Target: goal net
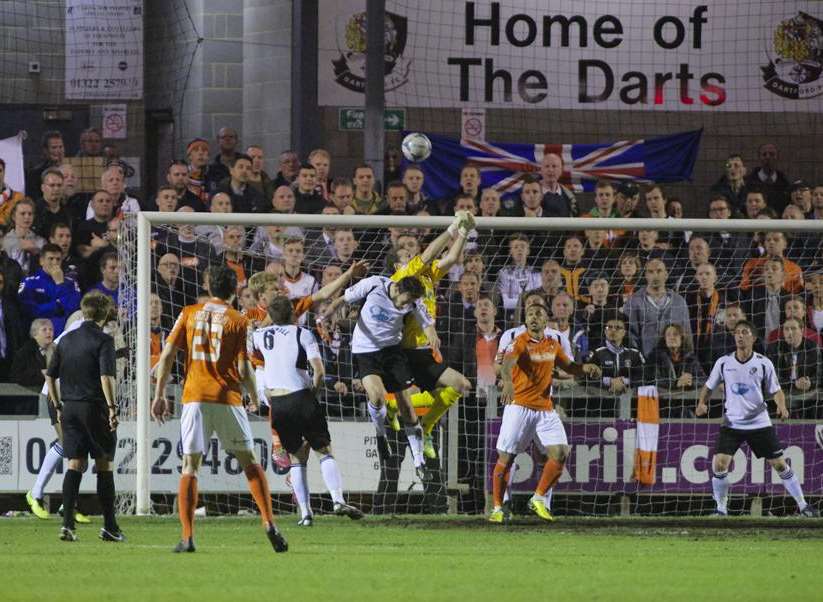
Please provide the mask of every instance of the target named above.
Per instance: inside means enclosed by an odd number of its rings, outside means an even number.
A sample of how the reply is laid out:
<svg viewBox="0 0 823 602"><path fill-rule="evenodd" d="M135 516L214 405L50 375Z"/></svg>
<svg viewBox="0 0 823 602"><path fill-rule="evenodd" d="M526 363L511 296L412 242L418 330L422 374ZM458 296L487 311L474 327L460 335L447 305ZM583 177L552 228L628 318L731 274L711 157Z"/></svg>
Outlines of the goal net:
<svg viewBox="0 0 823 602"><path fill-rule="evenodd" d="M696 396L717 358L734 350L733 325L744 318L754 323L759 337L754 349L772 358L788 401L790 420L775 422L787 456L809 496L820 494L823 460L819 390L819 332L823 325L823 276L816 274L821 227L814 222L714 220L479 218L460 259L437 286L437 326L445 362L471 379L473 392L456 403L434 432L438 454L432 482L423 484L416 478L402 433L390 432L398 457L381 462L349 341L358 308L348 309L318 327L318 305L301 320L319 339L327 376L319 398L326 413L348 500L370 513L484 512L502 410L492 364L502 332L523 322L523 302L528 291L539 290L550 308L550 322L576 361L597 362L607 379L577 379L556 372L552 394L572 450L550 504L557 514L702 514L712 509L709 460L720 428L722 386L715 391L708 418L695 418ZM167 513L173 508L181 467L178 402L165 426L148 422L150 358L182 308L203 294L203 269L212 262L226 262L239 273L238 309L257 305L244 282L259 270L280 274L292 298L312 293L340 274L354 258L370 261L370 274L391 275L386 253L399 246L418 252L450 223L451 218L143 213L125 218L118 248L124 268L121 294L136 291L137 309L123 319L128 365L119 389L124 411L117 457L117 483L123 511ZM775 472L745 446L735 454L729 478L733 484L731 511L795 512ZM207 513L249 512L255 509L237 461L213 438L198 480ZM271 435L266 416L252 414L255 452L266 469L278 513L294 511L289 479L273 473ZM517 456L511 492L516 511L523 508L542 470L541 450L535 444ZM331 509L315 456L307 464L314 512ZM177 402L185 374L177 362L168 392ZM641 353L646 367L635 365Z"/></svg>

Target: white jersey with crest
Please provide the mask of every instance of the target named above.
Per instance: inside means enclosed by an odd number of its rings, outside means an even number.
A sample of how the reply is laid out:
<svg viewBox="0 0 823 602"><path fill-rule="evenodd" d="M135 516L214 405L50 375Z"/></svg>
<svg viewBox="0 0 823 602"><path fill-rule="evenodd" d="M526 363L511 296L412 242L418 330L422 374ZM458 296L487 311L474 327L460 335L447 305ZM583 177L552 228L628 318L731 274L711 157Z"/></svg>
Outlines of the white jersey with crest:
<svg viewBox="0 0 823 602"><path fill-rule="evenodd" d="M291 392L309 388L312 384L309 360L321 358L317 342L313 334L307 329L294 325L273 325L267 327L259 328L253 333L252 342L254 353L262 357L264 364L263 370L264 388L269 389L284 389Z"/></svg>
<svg viewBox="0 0 823 602"><path fill-rule="evenodd" d="M732 429L750 430L768 427L772 425L767 409L765 393L771 396L781 390L773 363L767 357L755 352L744 362L739 362L734 352L719 358L714 365L706 383L706 387L713 390L723 381L725 389L725 399L724 424Z"/></svg>

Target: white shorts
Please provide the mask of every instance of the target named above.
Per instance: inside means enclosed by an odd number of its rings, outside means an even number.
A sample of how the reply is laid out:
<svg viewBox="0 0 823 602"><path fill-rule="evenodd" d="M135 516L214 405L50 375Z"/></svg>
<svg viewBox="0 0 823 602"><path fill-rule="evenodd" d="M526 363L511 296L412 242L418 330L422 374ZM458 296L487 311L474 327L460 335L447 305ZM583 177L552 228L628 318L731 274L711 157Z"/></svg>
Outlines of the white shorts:
<svg viewBox="0 0 823 602"><path fill-rule="evenodd" d="M253 447L253 437L245 409L241 406L199 402L188 402L183 405L180 422L182 447L184 454L200 453L204 454L207 449L212 433L216 433L224 449L228 451L251 451Z"/></svg>
<svg viewBox="0 0 823 602"><path fill-rule="evenodd" d="M264 374L264 369L261 367L256 367L255 370L256 387L258 398L260 404L269 407L268 399L265 393L266 388L265 385Z"/></svg>
<svg viewBox="0 0 823 602"><path fill-rule="evenodd" d="M564 427L556 411L536 410L513 404L505 406L496 446L499 451L511 454L521 453L535 437L545 447L552 445L567 445L568 441Z"/></svg>

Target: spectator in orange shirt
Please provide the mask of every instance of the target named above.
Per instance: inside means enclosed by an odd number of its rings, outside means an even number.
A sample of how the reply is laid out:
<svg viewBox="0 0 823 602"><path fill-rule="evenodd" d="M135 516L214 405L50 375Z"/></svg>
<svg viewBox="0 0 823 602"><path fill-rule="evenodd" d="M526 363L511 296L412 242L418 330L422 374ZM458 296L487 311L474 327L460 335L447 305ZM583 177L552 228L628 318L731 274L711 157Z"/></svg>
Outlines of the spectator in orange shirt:
<svg viewBox="0 0 823 602"><path fill-rule="evenodd" d="M763 284L763 266L769 258L782 260L785 274L784 289L789 292L796 293L802 292L804 287L802 271L799 265L783 256L788 243L784 232L777 231L767 233L764 240L765 256L748 260L744 265L740 284L741 290L749 290L754 286Z"/></svg>

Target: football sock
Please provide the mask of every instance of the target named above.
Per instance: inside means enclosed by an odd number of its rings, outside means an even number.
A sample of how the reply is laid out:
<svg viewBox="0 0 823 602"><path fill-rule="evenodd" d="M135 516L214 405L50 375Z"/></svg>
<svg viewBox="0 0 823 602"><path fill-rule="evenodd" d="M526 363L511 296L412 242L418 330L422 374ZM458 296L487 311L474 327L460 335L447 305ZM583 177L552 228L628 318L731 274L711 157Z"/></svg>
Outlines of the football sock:
<svg viewBox="0 0 823 602"><path fill-rule="evenodd" d="M728 493L730 485L727 478L728 472L719 472L713 471L712 480L712 484L713 496L716 502L718 512L727 513L727 505Z"/></svg>
<svg viewBox="0 0 823 602"><path fill-rule="evenodd" d="M113 533L119 531L115 516L115 489L113 473L110 469L109 471L98 471L97 476L97 494L102 507L104 520L104 525L107 530Z"/></svg>
<svg viewBox="0 0 823 602"><path fill-rule="evenodd" d="M386 426L385 422L387 410L385 404L378 408L367 402L368 411L375 428L378 436L385 437L386 435Z"/></svg>
<svg viewBox="0 0 823 602"><path fill-rule="evenodd" d="M254 463L245 467L244 472L248 482L248 486L260 513L264 526L273 523L273 517L271 496L266 475L259 463Z"/></svg>
<svg viewBox="0 0 823 602"><path fill-rule="evenodd" d="M320 466L323 479L334 503L346 504L342 492L342 478L338 466L334 457L330 453L320 459Z"/></svg>
<svg viewBox="0 0 823 602"><path fill-rule="evenodd" d="M461 396L459 392L452 387L439 388L432 392L433 402L429 411L422 419L424 429L426 434L430 434L441 418L449 409L453 405L458 401Z"/></svg>
<svg viewBox="0 0 823 602"><path fill-rule="evenodd" d="M797 477L792 468L787 464L785 470L779 474L783 484L788 493L794 498L798 506L801 511L807 506L801 486Z"/></svg>
<svg viewBox="0 0 823 602"><path fill-rule="evenodd" d="M291 484L301 514L301 518L311 515L307 477L307 469L305 464L292 464L290 472Z"/></svg>
<svg viewBox="0 0 823 602"><path fill-rule="evenodd" d="M547 491L553 487L562 474L564 464L553 458L549 458L544 465L540 479L534 493L539 496L545 496Z"/></svg>
<svg viewBox="0 0 823 602"><path fill-rule="evenodd" d="M507 473L507 477L505 490L503 496L503 502L511 501L511 496L512 486L513 480L517 469L517 465L515 461L509 469Z"/></svg>
<svg viewBox="0 0 823 602"><path fill-rule="evenodd" d="M546 508L550 510L551 508L551 502L552 498L553 488L551 488L546 492L545 499L545 504Z"/></svg>
<svg viewBox="0 0 823 602"><path fill-rule="evenodd" d="M73 530L75 527L75 511L76 503L83 474L79 471L70 469L66 471L63 482L63 503L64 509L63 526Z"/></svg>
<svg viewBox="0 0 823 602"><path fill-rule="evenodd" d="M45 488L56 469L58 464L62 463L63 457L63 449L59 442L55 442L49 449L40 468L34 487L32 489L32 497L39 500L43 498Z"/></svg>
<svg viewBox="0 0 823 602"><path fill-rule="evenodd" d="M411 451L415 467L421 466L425 463L425 459L423 455L423 430L419 422L410 426L404 426L404 431L408 440L410 452Z"/></svg>
<svg viewBox="0 0 823 602"><path fill-rule="evenodd" d="M178 512L182 528L181 537L183 540L187 540L193 536L194 517L198 499L198 485L196 475L185 474L181 476L179 485L178 502Z"/></svg>
<svg viewBox="0 0 823 602"><path fill-rule="evenodd" d="M503 492L509 479L511 467L503 463L498 459L494 467L493 474L493 502L494 508L498 508L502 507L503 501Z"/></svg>

